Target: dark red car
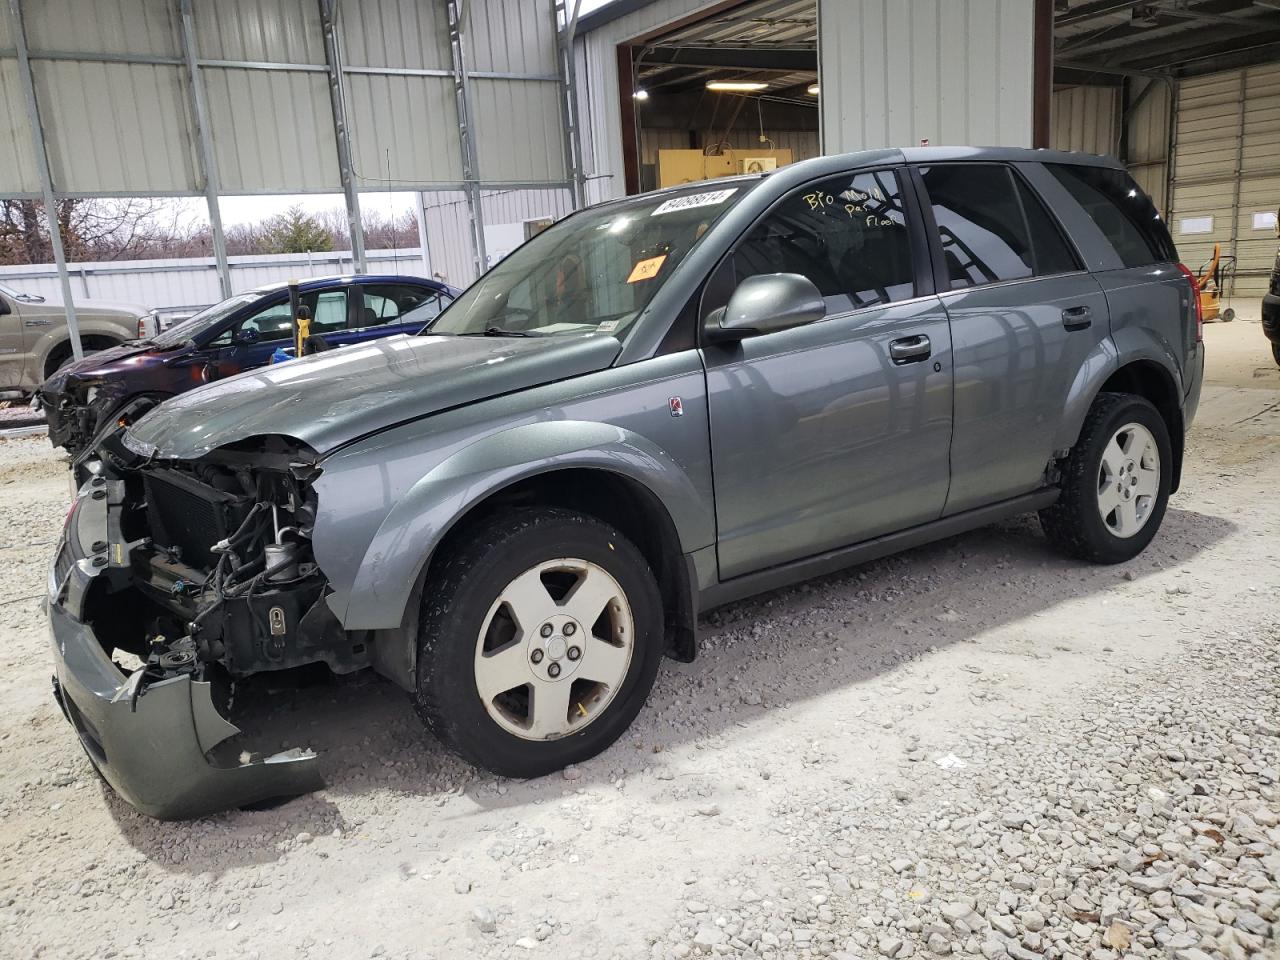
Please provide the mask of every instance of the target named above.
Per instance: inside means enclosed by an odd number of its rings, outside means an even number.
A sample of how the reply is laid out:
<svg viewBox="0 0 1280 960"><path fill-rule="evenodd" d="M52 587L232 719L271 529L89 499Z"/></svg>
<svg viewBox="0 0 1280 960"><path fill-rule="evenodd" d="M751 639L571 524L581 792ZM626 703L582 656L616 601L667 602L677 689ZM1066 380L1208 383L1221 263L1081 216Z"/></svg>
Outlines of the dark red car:
<svg viewBox="0 0 1280 960"><path fill-rule="evenodd" d="M56 372L41 387L36 396L46 415L50 441L76 455L88 445L98 431L127 412L135 417L158 402L208 382L268 364L277 349L289 345L293 331L286 283L278 283L233 296L149 339L135 340L93 354ZM437 281L412 276L365 275L311 279L298 284L302 303L312 311L311 331L330 348L400 334L416 334L449 304L460 292Z"/></svg>

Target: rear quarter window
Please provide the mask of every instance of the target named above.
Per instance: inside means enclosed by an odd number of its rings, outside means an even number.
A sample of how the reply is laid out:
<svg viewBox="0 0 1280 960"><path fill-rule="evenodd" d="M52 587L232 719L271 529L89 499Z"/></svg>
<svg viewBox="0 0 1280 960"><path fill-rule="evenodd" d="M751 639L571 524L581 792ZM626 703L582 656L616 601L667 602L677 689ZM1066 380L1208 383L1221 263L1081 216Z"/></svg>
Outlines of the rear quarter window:
<svg viewBox="0 0 1280 960"><path fill-rule="evenodd" d="M1167 229L1153 203L1125 171L1110 168L1067 164L1045 164L1047 168L1072 195L1106 237L1126 267L1134 267L1179 260L1176 249Z"/></svg>

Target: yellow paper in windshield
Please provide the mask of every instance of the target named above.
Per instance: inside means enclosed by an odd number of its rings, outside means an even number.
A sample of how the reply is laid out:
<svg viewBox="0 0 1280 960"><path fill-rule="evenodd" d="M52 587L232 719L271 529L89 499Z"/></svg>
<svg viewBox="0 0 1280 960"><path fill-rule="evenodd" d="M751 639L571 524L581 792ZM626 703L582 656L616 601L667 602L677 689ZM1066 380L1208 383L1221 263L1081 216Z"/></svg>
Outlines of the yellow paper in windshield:
<svg viewBox="0 0 1280 960"><path fill-rule="evenodd" d="M664 254L637 262L627 280L628 284L650 279L657 275L667 256Z"/></svg>

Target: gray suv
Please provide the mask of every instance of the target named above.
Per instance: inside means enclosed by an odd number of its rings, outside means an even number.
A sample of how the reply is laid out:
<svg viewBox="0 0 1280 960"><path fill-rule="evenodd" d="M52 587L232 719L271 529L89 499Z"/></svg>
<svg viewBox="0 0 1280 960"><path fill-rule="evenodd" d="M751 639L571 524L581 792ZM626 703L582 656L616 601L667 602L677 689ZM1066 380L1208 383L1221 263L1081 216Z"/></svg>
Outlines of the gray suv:
<svg viewBox="0 0 1280 960"><path fill-rule="evenodd" d="M95 472L78 494L48 579L58 698L102 776L142 812L180 818L318 786L314 754L243 755L223 714L230 684L241 681L237 701L271 695L245 677L320 662L339 674L371 667L410 694L428 728L452 751L503 776L535 777L605 750L641 710L663 657L694 658L699 615L711 607L1034 510L1051 542L1086 562L1123 563L1151 542L1180 479L1185 435L1199 397L1203 357L1194 289L1152 204L1115 161L1077 154L1001 149L884 150L813 160L758 177L700 183L596 206L570 216L521 247L474 284L425 333L369 343L232 377L173 399L100 444Z"/></svg>

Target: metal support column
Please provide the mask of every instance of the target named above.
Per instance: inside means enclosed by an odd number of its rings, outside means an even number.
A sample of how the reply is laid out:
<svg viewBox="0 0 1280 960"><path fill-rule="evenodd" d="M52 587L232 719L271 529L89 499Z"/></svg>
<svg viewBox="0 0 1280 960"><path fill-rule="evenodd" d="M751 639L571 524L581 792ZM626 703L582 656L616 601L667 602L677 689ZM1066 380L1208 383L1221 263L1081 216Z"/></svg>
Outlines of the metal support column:
<svg viewBox="0 0 1280 960"><path fill-rule="evenodd" d="M553 9L559 41L559 66L561 78L561 103L565 118L565 152L567 172L571 181L574 210L585 207L585 169L579 124L580 120L577 90L576 60L574 47L581 0L557 0ZM559 25L562 18L565 24L562 30Z"/></svg>
<svg viewBox="0 0 1280 960"><path fill-rule="evenodd" d="M211 127L204 86L199 70L192 0L181 0L182 44L196 129L198 152L211 230L213 250L222 297L226 299L232 295L232 289L225 237L218 200L219 180L213 148Z"/></svg>
<svg viewBox="0 0 1280 960"><path fill-rule="evenodd" d="M35 159L51 246L57 268L68 325L68 330L74 357L78 360L84 356L58 219L51 173L35 89L19 0L9 0L11 32L17 55L19 82L22 87L33 140Z"/></svg>
<svg viewBox="0 0 1280 960"><path fill-rule="evenodd" d="M361 274L368 272L356 179L353 166L350 127L347 116L342 77L342 59L337 24L337 0L318 0L322 25L339 169L345 200L351 242L354 273Z"/></svg>
<svg viewBox="0 0 1280 960"><path fill-rule="evenodd" d="M479 184L479 165L472 123L474 113L470 93L463 36L467 15L467 0L445 0L448 18L450 43L455 89L455 97L459 128L464 189L472 225L474 260L477 277L486 272L488 267L485 241L481 190Z"/></svg>
<svg viewBox="0 0 1280 960"><path fill-rule="evenodd" d="M1240 69L1240 82L1236 137L1236 147L1232 204L1232 216L1230 240L1230 255L1232 259L1232 278L1239 272L1239 262L1238 258L1240 231L1241 184L1243 172L1244 145L1246 130L1246 104L1248 69ZM1232 279L1232 294L1234 294L1234 279ZM1219 290L1220 297L1225 291Z"/></svg>
<svg viewBox="0 0 1280 960"><path fill-rule="evenodd" d="M433 276L425 211L426 194L420 191L415 194L415 217L420 247L420 254L423 266L423 276L430 278Z"/></svg>

